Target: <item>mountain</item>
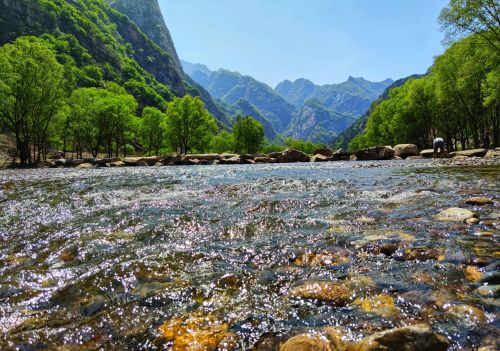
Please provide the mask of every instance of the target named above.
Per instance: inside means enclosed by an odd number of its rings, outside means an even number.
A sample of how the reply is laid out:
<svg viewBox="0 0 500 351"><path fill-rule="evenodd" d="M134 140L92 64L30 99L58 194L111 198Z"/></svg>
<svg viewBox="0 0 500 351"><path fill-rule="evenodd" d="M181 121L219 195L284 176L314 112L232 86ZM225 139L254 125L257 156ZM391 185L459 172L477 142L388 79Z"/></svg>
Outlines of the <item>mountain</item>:
<svg viewBox="0 0 500 351"><path fill-rule="evenodd" d="M209 93L199 84L189 76L185 76L182 64L179 58L169 31L157 0L106 0L111 6L134 21L142 31L162 49L170 55L175 63L175 68L179 74L183 76L191 88L188 93L198 96L203 100L208 111L212 113L222 124L229 126L230 122L227 117L218 105L213 100Z"/></svg>
<svg viewBox="0 0 500 351"><path fill-rule="evenodd" d="M87 72L100 72L101 80L113 81L122 85L137 99L142 107L148 105L164 108L166 102L176 96L180 97L189 94L200 96L204 99L206 105L222 124L228 124L229 120L217 107L209 95L190 81L184 74L156 0L106 0L0 0L0 45L14 41L17 37L26 35L41 36L57 50L59 62L72 62L76 67L74 72L76 84L80 86L100 86L100 82L87 76ZM124 14L111 7L112 5L125 11L138 22L143 24L146 32L159 42L155 42L139 28L137 24Z"/></svg>
<svg viewBox="0 0 500 351"><path fill-rule="evenodd" d="M318 99L309 99L295 112L292 121L284 134L296 139L318 142L326 144L330 144L337 135L351 125L357 118L344 115L332 110L326 109Z"/></svg>
<svg viewBox="0 0 500 351"><path fill-rule="evenodd" d="M308 99L316 99L323 104L326 108L336 111L340 113L357 117L361 116L366 112L370 105L393 81L389 79L379 82L371 82L361 78L349 77L347 81L339 84L325 85L319 86L306 79L299 79L293 82L286 80L276 86L275 91L287 101L297 107L301 107Z"/></svg>
<svg viewBox="0 0 500 351"><path fill-rule="evenodd" d="M230 116L234 119L238 116L249 116L253 118L262 124L264 128L264 132L266 137L271 140L272 140L278 136L272 125L253 105L244 99L239 99L234 105L230 105L220 100L221 105L225 110L226 114Z"/></svg>
<svg viewBox="0 0 500 351"><path fill-rule="evenodd" d="M358 119L349 127L338 136L333 142L334 148L347 150L350 142L358 135L362 134L366 128L366 124L370 115L378 104L387 99L388 99L391 90L395 88L399 87L406 83L409 79L422 77L422 75L411 75L411 76L394 81L389 87L387 87L377 100L372 103L368 110L363 116Z"/></svg>
<svg viewBox="0 0 500 351"><path fill-rule="evenodd" d="M157 0L107 0L112 7L129 17L132 21L136 23L143 33L156 43L160 48L171 55L176 65L176 69L182 74L182 66L169 31L166 24Z"/></svg>
<svg viewBox="0 0 500 351"><path fill-rule="evenodd" d="M236 72L232 72L224 69L220 69L216 71L210 71L206 66L198 64L193 64L183 61L182 62L184 70L194 80L208 90L208 91L214 98L219 99L230 105L234 105L240 100L244 100L254 106L257 110L272 126L275 131L279 133L283 132L290 122L295 109L293 105L287 102L270 87L264 83L260 82L253 78Z"/></svg>

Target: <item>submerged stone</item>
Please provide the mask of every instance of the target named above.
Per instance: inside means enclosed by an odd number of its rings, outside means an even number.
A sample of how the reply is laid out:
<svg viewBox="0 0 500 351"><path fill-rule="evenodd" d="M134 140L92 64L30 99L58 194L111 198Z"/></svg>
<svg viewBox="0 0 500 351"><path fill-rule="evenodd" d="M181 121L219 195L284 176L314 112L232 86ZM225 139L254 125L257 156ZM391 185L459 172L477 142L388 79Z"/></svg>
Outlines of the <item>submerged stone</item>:
<svg viewBox="0 0 500 351"><path fill-rule="evenodd" d="M473 212L469 210L461 208L449 208L439 213L436 217L437 220L442 221L459 222L463 222L471 218L474 218L478 216Z"/></svg>
<svg viewBox="0 0 500 351"><path fill-rule="evenodd" d="M317 332L298 335L293 337L287 341L280 347L279 351L335 351L339 349L335 348L332 348L329 341L327 337Z"/></svg>
<svg viewBox="0 0 500 351"><path fill-rule="evenodd" d="M322 282L307 282L290 290L290 296L292 297L304 299L318 300L332 303L339 306L344 306L351 300L351 292L349 288L343 284L334 282L320 281Z"/></svg>
<svg viewBox="0 0 500 351"><path fill-rule="evenodd" d="M460 305L456 305L449 308L446 312L452 318L457 321L470 326L475 325L479 323L486 323L486 317L483 311L476 307L464 304Z"/></svg>
<svg viewBox="0 0 500 351"><path fill-rule="evenodd" d="M420 351L447 351L450 342L444 337L434 332L426 325L421 324L412 326L392 329L374 334L363 339L359 342L353 345L348 346L347 350L350 351Z"/></svg>
<svg viewBox="0 0 500 351"><path fill-rule="evenodd" d="M466 200L465 203L468 204L479 206L489 205L490 204L494 204L494 202L492 199L485 197L473 197Z"/></svg>
<svg viewBox="0 0 500 351"><path fill-rule="evenodd" d="M218 320L214 316L208 315L206 316L189 316L186 318L176 318L166 322L158 328L160 332L166 340L173 343L172 351L213 351L221 349L226 350L233 350L236 346L236 336L229 331L229 325Z"/></svg>
<svg viewBox="0 0 500 351"><path fill-rule="evenodd" d="M296 258L293 263L299 266L323 266L343 264L349 262L349 252L345 251L331 252L324 251L326 252L310 253L305 253Z"/></svg>
<svg viewBox="0 0 500 351"><path fill-rule="evenodd" d="M397 316L399 312L395 304L394 299L392 296L385 294L380 294L375 296L367 298L361 299L356 299L353 304L359 305L362 310L369 313L373 313L385 317L392 317Z"/></svg>
<svg viewBox="0 0 500 351"><path fill-rule="evenodd" d="M473 266L467 266L464 270L464 275L467 280L472 281L477 281L481 280L482 276L482 275L481 271L480 273L477 267Z"/></svg>

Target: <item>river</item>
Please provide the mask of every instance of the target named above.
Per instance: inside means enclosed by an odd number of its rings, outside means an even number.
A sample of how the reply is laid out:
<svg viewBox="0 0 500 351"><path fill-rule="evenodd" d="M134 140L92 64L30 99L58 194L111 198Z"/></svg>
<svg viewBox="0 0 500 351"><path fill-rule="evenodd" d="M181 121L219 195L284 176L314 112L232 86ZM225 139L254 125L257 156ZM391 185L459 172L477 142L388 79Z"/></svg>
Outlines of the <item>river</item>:
<svg viewBox="0 0 500 351"><path fill-rule="evenodd" d="M379 163L344 163L132 168L80 170L74 169L12 170L0 172L0 350L77 349L170 349L175 341L160 327L172 322L205 315L234 339L233 350L262 350L300 332L338 325L351 340L383 329L423 322L451 341L450 349L471 350L499 338L500 324L498 303L500 210L498 204L483 206L464 205L463 201L475 195L500 200L500 167L436 167L428 163L405 164L391 161ZM353 296L342 304L314 299L297 298L292 292L303 283L312 282L348 282ZM434 218L441 210L460 206L476 212L482 221L476 225L439 221Z"/></svg>

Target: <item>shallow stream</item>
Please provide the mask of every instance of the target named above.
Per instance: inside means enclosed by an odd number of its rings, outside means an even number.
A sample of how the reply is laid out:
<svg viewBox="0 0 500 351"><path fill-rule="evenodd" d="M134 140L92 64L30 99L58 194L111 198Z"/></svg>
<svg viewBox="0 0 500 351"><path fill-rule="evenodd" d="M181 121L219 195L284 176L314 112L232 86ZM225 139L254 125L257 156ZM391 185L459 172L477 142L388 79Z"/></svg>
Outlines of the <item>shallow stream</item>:
<svg viewBox="0 0 500 351"><path fill-rule="evenodd" d="M476 350L479 346L492 345L499 339L500 229L500 205L480 206L463 204L467 198L482 195L500 201L500 167L436 168L428 164L409 168L403 163L337 163L313 164L131 168L80 170L75 169L13 170L0 172L0 350L172 349L174 341L162 335L161 326L172 320L204 315L224 325L234 338L232 350L269 350L299 332L338 325L348 338L357 339L379 330L423 322L451 340L451 349ZM341 305L315 299L297 299L290 292L305 282L349 282L353 298ZM464 207L477 213L482 222L476 225L437 221L433 216L450 207ZM374 307L362 302L380 298Z"/></svg>

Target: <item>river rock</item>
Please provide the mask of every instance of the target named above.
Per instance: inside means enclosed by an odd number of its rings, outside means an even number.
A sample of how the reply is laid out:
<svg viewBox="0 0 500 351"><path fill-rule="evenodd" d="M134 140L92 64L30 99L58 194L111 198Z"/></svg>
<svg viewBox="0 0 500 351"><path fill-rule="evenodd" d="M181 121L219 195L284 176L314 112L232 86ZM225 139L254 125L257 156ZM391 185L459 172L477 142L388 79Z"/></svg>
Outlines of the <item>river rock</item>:
<svg viewBox="0 0 500 351"><path fill-rule="evenodd" d="M319 154L315 154L310 160L310 162L316 163L317 162L327 162L332 160L332 157Z"/></svg>
<svg viewBox="0 0 500 351"><path fill-rule="evenodd" d="M447 351L450 342L444 337L434 332L425 324L420 324L411 326L399 328L395 328L374 334L363 339L359 342L353 345L348 346L347 351L418 351Z"/></svg>
<svg viewBox="0 0 500 351"><path fill-rule="evenodd" d="M57 159L52 162L56 167L62 167L66 166L66 159L60 158L62 159Z"/></svg>
<svg viewBox="0 0 500 351"><path fill-rule="evenodd" d="M481 221L477 218L470 218L466 220L466 224L471 225L475 225L479 223Z"/></svg>
<svg viewBox="0 0 500 351"><path fill-rule="evenodd" d="M110 164L116 162L120 162L122 161L121 158L115 157L117 158L104 158L97 161L97 164L101 166L105 166L106 164Z"/></svg>
<svg viewBox="0 0 500 351"><path fill-rule="evenodd" d="M467 280L472 281L480 281L482 277L482 273L480 272L479 271L477 267L473 266L467 266L464 270L464 275Z"/></svg>
<svg viewBox="0 0 500 351"><path fill-rule="evenodd" d="M287 341L280 347L279 351L335 351L339 349L335 348L332 348L329 341L325 336L317 332L311 333L296 335L298 336L293 337Z"/></svg>
<svg viewBox="0 0 500 351"><path fill-rule="evenodd" d="M500 297L500 285L482 285L474 291L475 293L484 297L487 297L496 298Z"/></svg>
<svg viewBox="0 0 500 351"><path fill-rule="evenodd" d="M488 150L485 156L483 157L486 159L490 159L499 158L500 156L500 151L492 150Z"/></svg>
<svg viewBox="0 0 500 351"><path fill-rule="evenodd" d="M276 163L276 159L265 156L259 156L254 158L255 163Z"/></svg>
<svg viewBox="0 0 500 351"><path fill-rule="evenodd" d="M79 169L89 169L95 167L92 164L88 163L82 163L84 164L80 164L80 165L76 167Z"/></svg>
<svg viewBox="0 0 500 351"><path fill-rule="evenodd" d="M398 310L396 307L393 297L387 294L380 294L378 295L361 299L359 298L354 301L354 304L359 305L360 309L364 311L369 313L373 313L385 317L394 317L398 315Z"/></svg>
<svg viewBox="0 0 500 351"><path fill-rule="evenodd" d="M441 259L442 251L433 248L421 247L415 247L411 248L405 249L401 256L404 261L418 261L437 260Z"/></svg>
<svg viewBox="0 0 500 351"><path fill-rule="evenodd" d="M486 155L487 150L485 149L473 149L471 150L465 150L457 151L450 153L450 156L457 156L476 157L482 157Z"/></svg>
<svg viewBox="0 0 500 351"><path fill-rule="evenodd" d="M494 202L492 199L485 197L473 197L466 200L465 203L468 204L479 206L494 204Z"/></svg>
<svg viewBox="0 0 500 351"><path fill-rule="evenodd" d="M420 151L419 155L425 158L429 158L433 157L434 153L434 150L432 149L423 149L425 150Z"/></svg>
<svg viewBox="0 0 500 351"><path fill-rule="evenodd" d="M398 156L404 158L411 156L418 156L419 152L418 147L414 144L399 144L395 146L394 145L394 150L395 156Z"/></svg>
<svg viewBox="0 0 500 351"><path fill-rule="evenodd" d="M313 154L316 155L320 155L328 157L331 157L333 155L333 151L331 149L325 148L323 149L316 149Z"/></svg>
<svg viewBox="0 0 500 351"><path fill-rule="evenodd" d="M435 218L440 221L460 222L464 222L469 219L477 217L477 215L473 212L469 210L461 208L449 208L439 213Z"/></svg>
<svg viewBox="0 0 500 351"><path fill-rule="evenodd" d="M449 308L446 312L450 317L457 321L467 325L475 325L479 323L486 323L486 317L483 311L476 307L464 304L460 305L456 305Z"/></svg>
<svg viewBox="0 0 500 351"><path fill-rule="evenodd" d="M332 303L339 306L344 306L351 300L351 292L349 288L343 284L334 282L321 281L319 282L307 282L290 290L290 296L296 298L317 300Z"/></svg>
<svg viewBox="0 0 500 351"><path fill-rule="evenodd" d="M405 159L407 160L421 160L425 158L421 156L420 156L410 156Z"/></svg>
<svg viewBox="0 0 500 351"><path fill-rule="evenodd" d="M281 153L281 157L276 159L279 162L289 163L302 162L310 162L310 157L303 152L298 150L292 149L286 149Z"/></svg>
<svg viewBox="0 0 500 351"><path fill-rule="evenodd" d="M240 164L242 161L239 155L235 155L223 154L219 160L219 163L222 164Z"/></svg>
<svg viewBox="0 0 500 351"><path fill-rule="evenodd" d="M374 147L357 151L354 154L356 160L386 160L391 159L394 155L394 150L387 146L380 146L378 147Z"/></svg>
<svg viewBox="0 0 500 351"><path fill-rule="evenodd" d="M349 252L340 250L339 251L331 252L326 251L322 252L314 253L305 253L297 257L293 262L295 265L302 266L325 266L336 265L345 263L349 262Z"/></svg>
<svg viewBox="0 0 500 351"><path fill-rule="evenodd" d="M189 155L184 155L183 160L187 161L190 160L210 161L219 160L220 156L219 154L191 154Z"/></svg>
<svg viewBox="0 0 500 351"><path fill-rule="evenodd" d="M124 162L120 160L118 161L109 163L111 167L124 167L126 166Z"/></svg>
<svg viewBox="0 0 500 351"><path fill-rule="evenodd" d="M336 150L333 154L333 158L334 157L338 160L343 160L345 161L350 160L350 157L352 153L348 151L343 149L338 149L340 150Z"/></svg>
<svg viewBox="0 0 500 351"><path fill-rule="evenodd" d="M209 315L207 316L189 316L186 318L176 318L168 321L159 327L159 331L167 341L172 342L172 351L200 351L231 350L235 348L236 342L236 338L234 334L229 331L229 326L218 320L213 316Z"/></svg>

